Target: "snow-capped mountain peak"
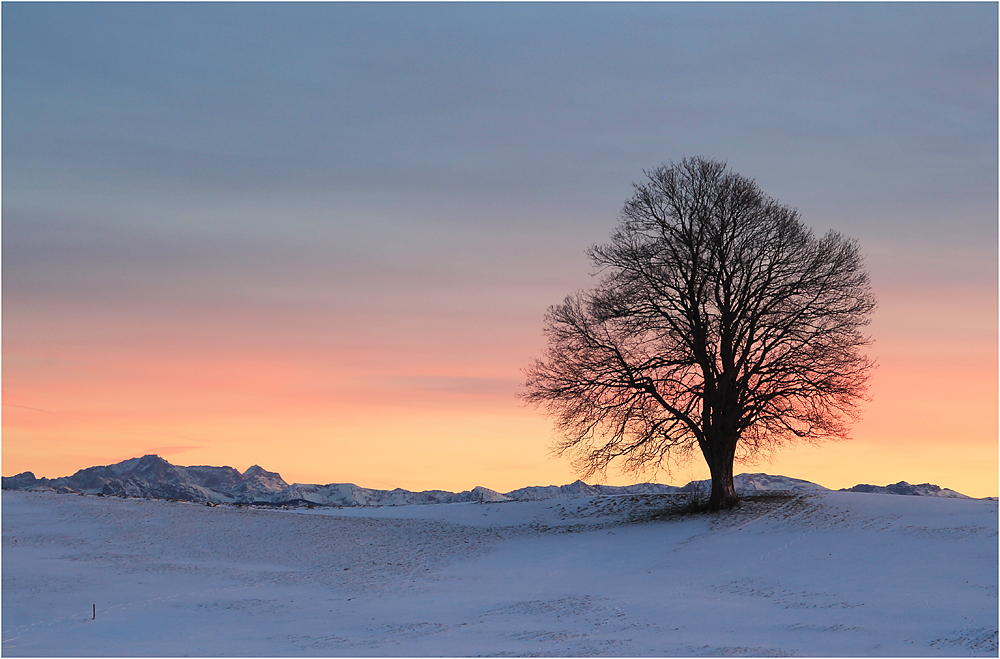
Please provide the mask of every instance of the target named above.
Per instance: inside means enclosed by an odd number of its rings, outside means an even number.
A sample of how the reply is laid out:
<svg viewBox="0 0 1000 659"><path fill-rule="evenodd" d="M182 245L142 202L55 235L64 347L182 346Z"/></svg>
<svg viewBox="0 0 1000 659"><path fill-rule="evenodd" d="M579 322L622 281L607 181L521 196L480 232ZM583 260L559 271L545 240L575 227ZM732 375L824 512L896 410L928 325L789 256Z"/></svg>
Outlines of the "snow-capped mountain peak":
<svg viewBox="0 0 1000 659"><path fill-rule="evenodd" d="M928 483L913 485L903 481L885 486L878 486L867 484L859 484L843 490L855 492L889 494L913 496L929 496L949 498L971 498L952 490Z"/></svg>
<svg viewBox="0 0 1000 659"><path fill-rule="evenodd" d="M286 483L279 474L254 465L242 473L231 467L197 466L177 466L156 455L147 455L110 465L82 469L71 476L54 479L36 478L30 471L3 479L3 489L47 490L133 497L160 498L217 503L249 503L274 505L303 504L325 506L379 506L471 502L484 503L517 500L537 500L583 496L669 494L710 491L711 481L693 481L682 487L653 483L645 483L627 486L591 485L579 480L566 485L533 486L502 493L480 486L458 493L436 490L413 492L404 489L384 490L365 488L349 483L319 485ZM824 487L808 481L777 475L754 473L734 476L736 490L745 493L775 491L808 493L826 491ZM931 484L911 485L903 481L889 486L857 485L851 491L905 495L968 498L954 491Z"/></svg>

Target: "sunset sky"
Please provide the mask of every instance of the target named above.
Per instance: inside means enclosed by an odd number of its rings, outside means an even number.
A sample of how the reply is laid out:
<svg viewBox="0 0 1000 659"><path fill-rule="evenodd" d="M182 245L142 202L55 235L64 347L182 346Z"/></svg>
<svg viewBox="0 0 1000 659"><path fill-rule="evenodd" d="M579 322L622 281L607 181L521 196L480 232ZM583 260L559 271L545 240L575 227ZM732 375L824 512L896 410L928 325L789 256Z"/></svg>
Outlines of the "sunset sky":
<svg viewBox="0 0 1000 659"><path fill-rule="evenodd" d="M55 477L153 452L180 465L264 466L294 483L352 482L365 487L464 490L480 485L501 491L576 480L567 461L549 456L552 421L516 398L525 366L543 350L542 320L546 307L595 282L585 249L607 240L642 171L692 155L722 160L791 207L820 235L831 228L860 240L880 305L870 328L879 365L853 441L785 449L766 462L736 468L807 479L835 489L860 483L931 482L977 497L998 494L998 9L996 3L553 4L11 3L2 4L2 473ZM708 474L700 461L655 477L677 485ZM612 472L607 483L633 482Z"/></svg>

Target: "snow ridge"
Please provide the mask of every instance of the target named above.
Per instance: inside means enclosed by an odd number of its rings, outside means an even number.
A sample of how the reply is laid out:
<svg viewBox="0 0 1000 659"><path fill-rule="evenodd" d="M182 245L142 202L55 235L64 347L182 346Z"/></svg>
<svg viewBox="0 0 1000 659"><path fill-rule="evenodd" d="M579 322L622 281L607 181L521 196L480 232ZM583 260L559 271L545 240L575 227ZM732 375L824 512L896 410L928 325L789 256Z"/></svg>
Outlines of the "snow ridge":
<svg viewBox="0 0 1000 659"><path fill-rule="evenodd" d="M590 485L580 480L567 485L533 486L502 493L481 486L457 493L439 490L415 492L401 489L385 490L365 488L349 483L320 485L312 484L287 484L279 474L254 465L242 473L231 467L195 466L186 467L174 465L156 455L147 455L111 465L88 467L71 476L52 479L36 478L31 471L2 479L2 489L94 494L138 498L173 499L198 502L296 506L391 506L471 502L536 501L550 499L589 496L686 493L710 491L710 481L693 481L682 487L652 483L624 486ZM736 475L733 480L737 491L746 493L776 491L806 493L828 491L825 487L801 479L758 473ZM889 486L857 485L848 491L917 496L969 498L952 490L930 484L912 485L903 481Z"/></svg>
<svg viewBox="0 0 1000 659"><path fill-rule="evenodd" d="M904 481L897 483L885 486L878 486L866 484L859 484L849 488L845 488L841 491L917 496L931 496L949 498L971 498L947 488L942 488L933 484L927 483L912 485Z"/></svg>
<svg viewBox="0 0 1000 659"><path fill-rule="evenodd" d="M762 473L748 474L744 473L734 476L734 485L737 491L746 493L772 491L797 492L802 493L828 491L827 488L811 482L784 476L770 475ZM684 491L703 491L707 492L711 490L711 480L702 480L700 481L692 481L680 489Z"/></svg>
<svg viewBox="0 0 1000 659"><path fill-rule="evenodd" d="M512 499L521 500L539 500L580 496L590 496L624 494L667 494L679 492L683 489L675 486L648 483L626 486L588 485L580 479L573 483L561 486L532 486L508 492L506 496Z"/></svg>

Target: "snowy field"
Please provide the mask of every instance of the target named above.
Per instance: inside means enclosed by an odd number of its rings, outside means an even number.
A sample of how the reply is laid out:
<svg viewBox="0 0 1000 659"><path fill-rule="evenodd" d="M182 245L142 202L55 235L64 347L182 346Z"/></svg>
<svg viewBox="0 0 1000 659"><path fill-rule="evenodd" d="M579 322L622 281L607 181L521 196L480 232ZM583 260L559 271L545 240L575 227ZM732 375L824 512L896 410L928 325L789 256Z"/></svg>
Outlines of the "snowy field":
<svg viewBox="0 0 1000 659"><path fill-rule="evenodd" d="M672 495L589 497L526 502L331 509L274 510L5 490L2 495L2 653L6 656L279 656L602 655L819 656L997 656L998 574L997 502L993 501L835 492L752 501L725 515L656 518L655 513Z"/></svg>

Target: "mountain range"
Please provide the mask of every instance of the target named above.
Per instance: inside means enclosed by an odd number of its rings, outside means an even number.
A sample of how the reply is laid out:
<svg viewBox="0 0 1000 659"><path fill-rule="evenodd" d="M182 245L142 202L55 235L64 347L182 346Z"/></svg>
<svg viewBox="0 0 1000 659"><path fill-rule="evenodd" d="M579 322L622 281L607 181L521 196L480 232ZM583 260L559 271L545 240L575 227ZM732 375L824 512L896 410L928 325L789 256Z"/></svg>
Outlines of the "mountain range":
<svg viewBox="0 0 1000 659"><path fill-rule="evenodd" d="M324 485L287 483L276 473L255 465L241 473L232 467L196 466L177 466L156 455L147 455L110 465L89 467L70 476L52 479L35 477L32 471L2 478L2 489L45 491L113 496L180 500L216 504L221 503L287 506L291 505L340 506L386 506L440 503L522 501L584 496L627 494L665 494L710 491L710 480L693 481L682 487L651 483L624 486L590 485L580 480L564 486L533 486L502 493L482 487L457 493L440 490L413 492L401 489L385 490L365 488L349 483ZM780 491L807 492L827 491L824 487L804 480L765 474L739 474L733 479L737 490L744 492ZM886 486L858 484L848 491L905 495L969 498L952 490L929 484L912 485L902 482Z"/></svg>

